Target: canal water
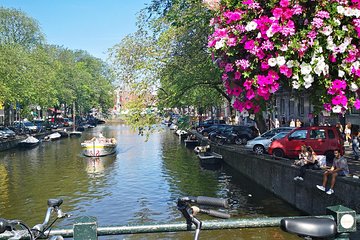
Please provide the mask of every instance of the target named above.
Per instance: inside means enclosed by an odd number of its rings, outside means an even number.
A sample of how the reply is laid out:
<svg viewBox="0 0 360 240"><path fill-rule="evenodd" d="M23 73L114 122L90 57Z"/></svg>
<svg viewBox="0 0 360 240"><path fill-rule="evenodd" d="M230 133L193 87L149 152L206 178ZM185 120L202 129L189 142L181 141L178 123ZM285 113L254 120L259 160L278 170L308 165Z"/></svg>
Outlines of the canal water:
<svg viewBox="0 0 360 240"><path fill-rule="evenodd" d="M44 142L35 148L26 150L12 149L0 153L0 218L20 219L32 226L43 221L46 210L46 203L48 198L64 198L62 209L73 217L57 222L57 227L70 227L77 216L96 216L99 226L180 222L184 220L176 207L177 198L183 196L207 196L225 198L230 198L233 202L229 211L233 218L241 218L287 216L301 215L302 213L295 209L260 186L241 175L226 165L211 169L201 166L193 150L185 147L174 133L165 127L163 132L151 135L148 141L125 125L113 123L86 130L81 138L72 138L62 139L52 142ZM200 235L201 239L301 239L283 232L278 228L246 229L212 231L202 231ZM80 143L99 134L101 131L105 136L117 138L117 151L116 155L93 159L82 156ZM112 236L101 237L103 239L192 239L194 233L188 232L173 233ZM211 219L211 217L199 216L200 219Z"/></svg>

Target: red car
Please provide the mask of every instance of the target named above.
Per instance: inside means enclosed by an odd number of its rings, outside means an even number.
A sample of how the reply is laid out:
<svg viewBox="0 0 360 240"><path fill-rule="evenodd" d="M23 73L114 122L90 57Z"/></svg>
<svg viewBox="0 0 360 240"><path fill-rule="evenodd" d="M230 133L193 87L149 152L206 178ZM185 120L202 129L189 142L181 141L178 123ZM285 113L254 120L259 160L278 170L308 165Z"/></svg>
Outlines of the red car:
<svg viewBox="0 0 360 240"><path fill-rule="evenodd" d="M287 134L284 138L273 141L270 145L268 152L270 154L279 157L285 157L294 158L298 157L300 150L302 145L311 146L315 152L319 155L326 155L327 159L332 160L334 156L333 151L337 149L340 150L340 154L344 154L344 141L340 133L336 127L324 126L314 126L312 127L305 127L297 128Z"/></svg>

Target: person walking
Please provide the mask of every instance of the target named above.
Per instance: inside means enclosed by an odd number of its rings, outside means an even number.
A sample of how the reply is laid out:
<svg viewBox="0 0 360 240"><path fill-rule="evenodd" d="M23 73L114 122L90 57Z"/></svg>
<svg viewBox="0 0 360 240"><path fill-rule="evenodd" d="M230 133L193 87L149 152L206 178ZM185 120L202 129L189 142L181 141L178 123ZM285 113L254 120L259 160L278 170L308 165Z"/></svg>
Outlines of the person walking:
<svg viewBox="0 0 360 240"><path fill-rule="evenodd" d="M291 127L295 127L295 123L294 119L291 119L289 127L290 126Z"/></svg>
<svg viewBox="0 0 360 240"><path fill-rule="evenodd" d="M296 127L301 127L302 124L300 120L298 119L297 118L295 123Z"/></svg>
<svg viewBox="0 0 360 240"><path fill-rule="evenodd" d="M316 187L320 190L325 192L330 195L334 193L333 189L336 181L336 177L339 176L345 176L349 174L349 170L347 162L347 160L342 156L341 155L339 150L334 150L334 152L335 158L334 158L332 167L328 170L325 171L323 175L323 181L322 185L316 185ZM331 183L330 187L328 191L326 191L326 185L328 178L331 174L332 176Z"/></svg>
<svg viewBox="0 0 360 240"><path fill-rule="evenodd" d="M346 144L347 145L349 146L351 138L351 123L347 123L345 126L344 132L345 136L345 140Z"/></svg>
<svg viewBox="0 0 360 240"><path fill-rule="evenodd" d="M359 150L360 145L359 141L360 137L360 132L359 132L355 134L354 135L352 141L352 148L354 156L354 157L356 161L359 160L360 154L360 148Z"/></svg>

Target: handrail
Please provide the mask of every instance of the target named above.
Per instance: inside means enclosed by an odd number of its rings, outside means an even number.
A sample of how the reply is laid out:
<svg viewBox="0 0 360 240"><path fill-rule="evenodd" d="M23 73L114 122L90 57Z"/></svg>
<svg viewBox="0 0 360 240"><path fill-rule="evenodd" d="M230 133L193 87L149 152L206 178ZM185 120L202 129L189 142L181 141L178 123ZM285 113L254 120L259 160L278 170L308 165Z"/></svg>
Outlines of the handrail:
<svg viewBox="0 0 360 240"><path fill-rule="evenodd" d="M115 226L116 225L106 226L101 226L97 227L97 235L100 236L113 235L136 234L152 233L167 232L176 232L187 231L187 224L184 222L180 223L174 223L137 225ZM241 228L251 228L274 227L280 227L280 222L284 217L266 217L262 218L255 218L235 219L213 220L202 221L202 229L205 230L234 229ZM55 229L50 231L50 235L61 235L64 237L73 237L74 233L73 229ZM323 215L321 216L315 216L313 217L328 218L334 220L336 219L331 215ZM360 215L356 215L356 222L360 224ZM294 216L292 217L286 217L287 218L302 218L305 216ZM192 226L192 230L195 230L194 226Z"/></svg>

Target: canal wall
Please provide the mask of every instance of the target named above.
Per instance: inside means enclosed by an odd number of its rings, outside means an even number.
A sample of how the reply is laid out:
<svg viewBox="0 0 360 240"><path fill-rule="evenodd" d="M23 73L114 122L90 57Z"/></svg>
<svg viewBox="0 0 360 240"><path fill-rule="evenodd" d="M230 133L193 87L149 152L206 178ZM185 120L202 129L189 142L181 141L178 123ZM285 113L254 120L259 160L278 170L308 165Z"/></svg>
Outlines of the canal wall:
<svg viewBox="0 0 360 240"><path fill-rule="evenodd" d="M312 215L325 215L327 207L340 204L355 210L358 213L360 213L360 180L349 177L337 177L334 189L335 193L331 195L317 189L316 185L322 185L323 170L307 170L303 181L294 181L294 177L298 175L300 167L292 165L294 160L274 158L268 155L257 155L238 146L234 145L224 145L220 146L212 143L197 132L192 131L197 137L202 145L211 144L211 150L222 155L225 162L239 172L260 185L274 194L300 210ZM327 188L329 188L331 177L328 179Z"/></svg>
<svg viewBox="0 0 360 240"><path fill-rule="evenodd" d="M326 207L340 204L360 212L360 186L359 179L355 179L351 177L337 177L336 183L334 188L335 194L329 195L317 189L316 185L322 185L322 170L307 170L303 181L293 181L294 177L298 175L300 167L292 166L293 160L283 159L276 159L270 156L252 154L251 152L239 149L229 146L220 146L212 145L211 150L222 155L225 162L241 173L262 186L295 207L311 215L320 215L325 214ZM328 188L330 183L328 180Z"/></svg>

